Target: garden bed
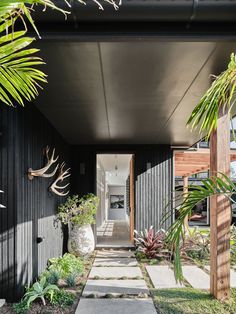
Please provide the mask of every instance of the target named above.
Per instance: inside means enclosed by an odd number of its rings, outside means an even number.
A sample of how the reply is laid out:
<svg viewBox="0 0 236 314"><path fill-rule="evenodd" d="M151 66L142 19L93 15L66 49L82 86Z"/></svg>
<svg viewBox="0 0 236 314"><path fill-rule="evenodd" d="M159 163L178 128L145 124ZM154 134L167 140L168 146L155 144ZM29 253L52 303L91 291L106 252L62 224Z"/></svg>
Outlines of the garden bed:
<svg viewBox="0 0 236 314"><path fill-rule="evenodd" d="M49 298L45 298L46 300L46 305L42 304L41 300L37 300L33 302L28 310L15 310L14 307L16 305L10 303L6 304L0 309L0 313L13 314L24 314L22 313L33 314L74 314L82 293L85 284L93 263L95 257L95 253L82 261L84 261L83 267L83 271L76 280L76 283L74 287L68 287L64 280L59 279L57 286L64 293L61 295L59 295L56 301L57 304L50 304Z"/></svg>

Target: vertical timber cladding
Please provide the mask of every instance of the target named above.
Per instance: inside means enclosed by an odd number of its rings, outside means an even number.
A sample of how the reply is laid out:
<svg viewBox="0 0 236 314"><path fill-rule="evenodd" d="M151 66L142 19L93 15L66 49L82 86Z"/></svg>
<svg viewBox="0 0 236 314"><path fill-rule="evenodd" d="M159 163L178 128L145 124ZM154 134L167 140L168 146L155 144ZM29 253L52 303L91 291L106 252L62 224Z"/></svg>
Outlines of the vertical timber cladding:
<svg viewBox="0 0 236 314"><path fill-rule="evenodd" d="M61 227L56 221L56 211L58 206L64 199L49 192L48 187L54 178L35 178L31 181L28 180L27 171L30 166L34 169L41 168L44 162L42 151L46 145L56 148L56 153L60 155L59 162L66 161L69 166L69 157L70 152L69 147L41 113L32 105L32 104L24 108L19 108L15 109L1 106L0 111L0 118L2 135L0 138L1 143L0 150L0 188L6 192L1 197L0 202L7 206L6 210L0 210L0 258L0 298L5 298L9 301L21 296L25 285L32 281L40 272L44 270L47 262L50 257L57 256L62 254L63 238ZM43 237L43 242L37 245L37 237Z"/></svg>
<svg viewBox="0 0 236 314"><path fill-rule="evenodd" d="M136 151L135 158L135 228L139 231L143 230L152 226L157 230L161 228L167 229L170 225L172 221L172 214L167 220L163 220L163 214L167 209L171 214L171 207L166 205L169 204L172 194L172 187L173 183L172 178L172 152L170 147L165 145L150 145L144 149Z"/></svg>
<svg viewBox="0 0 236 314"><path fill-rule="evenodd" d="M166 230L172 221L172 216L161 225L163 215L167 205L170 201L172 194L173 179L172 174L172 152L170 146L166 145L111 145L101 146L94 145L82 146L73 146L72 151L72 172L78 174L72 178L72 187L73 193L79 193L80 195L91 192L96 193L96 154L103 153L109 154L116 153L116 154L123 153L134 154L135 196L135 229L140 231L153 225L156 230L162 227Z"/></svg>
<svg viewBox="0 0 236 314"><path fill-rule="evenodd" d="M16 218L15 205L16 203L14 182L16 143L13 128L16 122L15 116L14 118L8 110L2 110L3 104L1 104L0 111L0 185L0 189L4 191L4 194L0 193L0 203L7 207L5 208L0 208L0 299L6 297L12 301L14 298L14 289L16 281L16 270L15 247L15 238L16 230L15 226Z"/></svg>

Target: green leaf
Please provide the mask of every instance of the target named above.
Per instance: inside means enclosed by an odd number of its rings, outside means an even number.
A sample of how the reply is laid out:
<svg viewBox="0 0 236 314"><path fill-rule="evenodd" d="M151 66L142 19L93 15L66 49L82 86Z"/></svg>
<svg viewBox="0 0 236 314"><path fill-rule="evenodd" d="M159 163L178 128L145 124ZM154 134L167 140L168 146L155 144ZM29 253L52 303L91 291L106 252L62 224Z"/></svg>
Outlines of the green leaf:
<svg viewBox="0 0 236 314"><path fill-rule="evenodd" d="M209 178L202 180L203 186L199 186L191 185L191 189L186 196L183 192L182 196L183 201L180 205L174 206L175 203L177 203L175 198L171 201L172 207L171 214L173 214L173 210L178 213L178 217L170 227L167 232L166 241L169 244L173 247L174 254L174 258L175 276L177 281L181 281L182 279L181 257L180 252L180 242L183 241L184 227L184 222L186 218L190 215L192 210L197 204L213 195L223 195L229 199L229 200L234 202L231 195L236 194L236 186L234 182L228 177L224 174L219 173L217 176L213 176ZM162 222L164 222L168 218L165 212L165 215ZM167 204L168 208L170 207L170 204ZM185 198L183 198L184 194Z"/></svg>
<svg viewBox="0 0 236 314"><path fill-rule="evenodd" d="M29 297L27 301L27 307L29 308L32 302L38 298L38 295L33 295Z"/></svg>
<svg viewBox="0 0 236 314"><path fill-rule="evenodd" d="M232 116L231 114L232 108L235 104L236 78L236 58L233 52L230 58L227 70L221 73L215 80L197 105L192 112L192 113L187 122L187 126L189 126L193 130L198 129L201 136L206 135L206 139L208 139L213 131L216 130L218 119L219 112L222 111L228 114L232 123Z"/></svg>

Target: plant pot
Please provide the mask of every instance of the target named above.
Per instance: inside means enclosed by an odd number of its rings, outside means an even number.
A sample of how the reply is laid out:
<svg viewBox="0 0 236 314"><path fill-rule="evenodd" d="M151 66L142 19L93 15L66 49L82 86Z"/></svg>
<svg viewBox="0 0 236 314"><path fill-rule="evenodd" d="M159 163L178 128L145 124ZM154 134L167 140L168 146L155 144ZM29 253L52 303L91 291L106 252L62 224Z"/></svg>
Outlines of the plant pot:
<svg viewBox="0 0 236 314"><path fill-rule="evenodd" d="M77 256L82 256L90 254L94 251L95 247L95 243L93 231L91 225L87 224L88 225L81 225L83 226L77 225L69 224L69 231L68 250L69 252Z"/></svg>

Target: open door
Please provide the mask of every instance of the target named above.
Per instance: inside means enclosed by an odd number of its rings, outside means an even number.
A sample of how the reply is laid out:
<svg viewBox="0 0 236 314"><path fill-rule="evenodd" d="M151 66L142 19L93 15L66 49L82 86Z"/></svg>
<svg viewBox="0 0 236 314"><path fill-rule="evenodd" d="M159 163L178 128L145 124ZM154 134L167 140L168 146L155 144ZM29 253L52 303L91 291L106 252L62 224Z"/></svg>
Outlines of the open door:
<svg viewBox="0 0 236 314"><path fill-rule="evenodd" d="M134 155L132 155L130 162L130 239L133 244L134 241L134 208L135 204L134 195Z"/></svg>

